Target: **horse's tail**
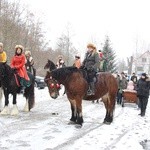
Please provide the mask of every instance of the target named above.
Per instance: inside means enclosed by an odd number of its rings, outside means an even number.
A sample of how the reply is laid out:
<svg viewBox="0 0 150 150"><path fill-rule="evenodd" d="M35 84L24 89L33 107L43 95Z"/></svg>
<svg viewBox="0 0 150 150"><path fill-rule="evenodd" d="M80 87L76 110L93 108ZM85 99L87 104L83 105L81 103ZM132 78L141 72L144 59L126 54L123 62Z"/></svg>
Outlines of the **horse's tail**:
<svg viewBox="0 0 150 150"><path fill-rule="evenodd" d="M34 84L33 82L30 86L29 95L28 102L29 106L29 110L33 108L35 103L35 98L34 94L35 96L34 91Z"/></svg>
<svg viewBox="0 0 150 150"><path fill-rule="evenodd" d="M2 103L3 91L1 87L0 88L0 112L2 108Z"/></svg>
<svg viewBox="0 0 150 150"><path fill-rule="evenodd" d="M24 95L28 101L29 110L30 112L30 108L31 110L34 106L35 102L35 97L34 88L35 80L32 74L32 78L30 75L30 79L31 85L25 89L25 91Z"/></svg>

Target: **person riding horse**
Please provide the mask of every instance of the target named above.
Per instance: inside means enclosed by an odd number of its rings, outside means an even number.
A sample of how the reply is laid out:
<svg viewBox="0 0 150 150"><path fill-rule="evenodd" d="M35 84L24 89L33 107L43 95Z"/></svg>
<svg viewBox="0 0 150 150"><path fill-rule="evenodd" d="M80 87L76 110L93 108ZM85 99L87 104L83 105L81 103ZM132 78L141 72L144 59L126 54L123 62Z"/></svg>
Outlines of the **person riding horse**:
<svg viewBox="0 0 150 150"><path fill-rule="evenodd" d="M29 87L31 83L30 84L30 80L25 67L26 59L24 54L23 53L23 49L24 49L22 45L16 45L15 48L15 54L12 58L11 63L11 68L13 68L15 73L16 71L20 78L20 83L22 87Z"/></svg>
<svg viewBox="0 0 150 150"><path fill-rule="evenodd" d="M6 63L7 59L7 57L6 53L3 49L3 43L0 43L0 62L2 63Z"/></svg>
<svg viewBox="0 0 150 150"><path fill-rule="evenodd" d="M34 67L34 61L32 56L31 55L31 51L25 51L26 61L27 59L26 65L25 63L26 69L26 70L33 74L35 77L36 75L36 69Z"/></svg>
<svg viewBox="0 0 150 150"><path fill-rule="evenodd" d="M96 74L98 70L99 66L100 59L99 55L96 50L96 47L92 44L88 44L87 47L87 51L85 55L85 59L83 60L82 67L80 68L84 68L87 72L87 81L89 85L89 90L87 91L87 95L94 95L95 93L95 88Z"/></svg>
<svg viewBox="0 0 150 150"><path fill-rule="evenodd" d="M0 63L6 63L7 59L7 57L6 53L3 49L3 43L0 43ZM0 86L1 88L1 84L0 82Z"/></svg>

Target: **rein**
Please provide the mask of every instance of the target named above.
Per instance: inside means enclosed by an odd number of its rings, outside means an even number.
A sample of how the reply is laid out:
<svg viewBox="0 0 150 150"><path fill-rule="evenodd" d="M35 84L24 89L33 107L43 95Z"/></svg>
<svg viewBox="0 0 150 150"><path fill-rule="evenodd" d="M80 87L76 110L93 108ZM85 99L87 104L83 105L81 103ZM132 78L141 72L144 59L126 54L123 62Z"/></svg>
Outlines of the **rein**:
<svg viewBox="0 0 150 150"><path fill-rule="evenodd" d="M17 74L14 74L16 82L18 87L20 87L20 84L17 77Z"/></svg>

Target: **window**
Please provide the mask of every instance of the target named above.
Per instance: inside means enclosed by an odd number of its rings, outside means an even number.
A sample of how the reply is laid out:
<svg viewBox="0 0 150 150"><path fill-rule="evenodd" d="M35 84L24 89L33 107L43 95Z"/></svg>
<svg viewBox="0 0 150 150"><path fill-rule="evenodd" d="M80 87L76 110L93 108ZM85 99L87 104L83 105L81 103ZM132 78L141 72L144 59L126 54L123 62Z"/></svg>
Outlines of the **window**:
<svg viewBox="0 0 150 150"><path fill-rule="evenodd" d="M142 62L146 62L148 60L146 58L142 58Z"/></svg>
<svg viewBox="0 0 150 150"><path fill-rule="evenodd" d="M143 71L143 67L137 67L137 71Z"/></svg>

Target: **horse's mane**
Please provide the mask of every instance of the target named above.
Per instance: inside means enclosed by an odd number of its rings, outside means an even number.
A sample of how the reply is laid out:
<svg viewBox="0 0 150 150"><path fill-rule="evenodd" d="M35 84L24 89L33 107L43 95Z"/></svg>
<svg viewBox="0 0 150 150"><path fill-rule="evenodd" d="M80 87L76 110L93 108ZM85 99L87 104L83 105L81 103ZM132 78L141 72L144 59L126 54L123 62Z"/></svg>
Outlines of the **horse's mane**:
<svg viewBox="0 0 150 150"><path fill-rule="evenodd" d="M52 61L48 59L48 63L51 65L49 66L52 70L55 69L56 69L56 65L55 65L53 61L52 63Z"/></svg>
<svg viewBox="0 0 150 150"><path fill-rule="evenodd" d="M14 73L13 72L12 68L6 63L0 63L0 66L4 65L3 66L5 67L5 71L10 74Z"/></svg>
<svg viewBox="0 0 150 150"><path fill-rule="evenodd" d="M71 74L75 72L79 72L78 68L77 68L73 66L69 66L71 67L67 67L56 69L52 71L51 72L52 77L56 79L57 80L62 80L66 78L71 75Z"/></svg>

